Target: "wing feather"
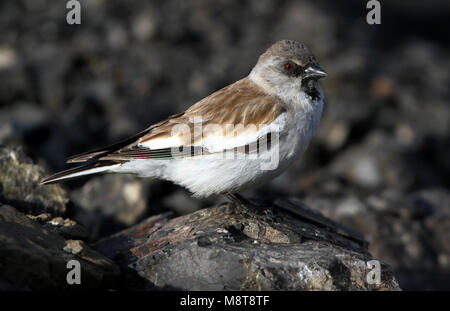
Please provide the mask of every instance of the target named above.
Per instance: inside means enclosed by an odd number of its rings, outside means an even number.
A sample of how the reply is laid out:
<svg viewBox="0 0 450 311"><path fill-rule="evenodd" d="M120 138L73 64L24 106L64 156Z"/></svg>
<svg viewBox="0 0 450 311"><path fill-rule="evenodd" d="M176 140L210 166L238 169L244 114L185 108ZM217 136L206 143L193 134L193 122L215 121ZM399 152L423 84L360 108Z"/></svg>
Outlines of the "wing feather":
<svg viewBox="0 0 450 311"><path fill-rule="evenodd" d="M278 98L266 94L247 77L214 93L192 106L187 110L150 127L142 132L119 143L70 158L69 162L81 162L94 159L98 161L144 159L168 159L234 150L244 146L247 154L252 149L247 147L258 142L262 138L283 127L286 121L287 111Z"/></svg>

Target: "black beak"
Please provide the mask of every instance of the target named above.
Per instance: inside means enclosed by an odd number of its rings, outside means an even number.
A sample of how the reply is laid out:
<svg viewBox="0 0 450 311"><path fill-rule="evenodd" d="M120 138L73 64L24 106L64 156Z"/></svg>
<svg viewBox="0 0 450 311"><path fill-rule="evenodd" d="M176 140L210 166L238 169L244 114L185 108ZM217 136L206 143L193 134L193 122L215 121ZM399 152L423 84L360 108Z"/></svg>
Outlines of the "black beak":
<svg viewBox="0 0 450 311"><path fill-rule="evenodd" d="M307 66L303 73L302 78L305 79L319 79L327 76L328 74L316 64L311 64Z"/></svg>

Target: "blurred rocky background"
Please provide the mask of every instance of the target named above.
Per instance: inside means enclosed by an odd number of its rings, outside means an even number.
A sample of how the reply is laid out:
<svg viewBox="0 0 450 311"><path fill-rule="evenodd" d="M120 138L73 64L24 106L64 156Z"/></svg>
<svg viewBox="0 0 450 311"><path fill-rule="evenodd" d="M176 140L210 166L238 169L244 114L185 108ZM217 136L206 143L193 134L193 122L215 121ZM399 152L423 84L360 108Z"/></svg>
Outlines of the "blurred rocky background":
<svg viewBox="0 0 450 311"><path fill-rule="evenodd" d="M81 0L81 25L66 25L66 1L32 0L5 0L0 2L0 144L20 148L35 162L52 172L66 168L65 157L123 139L171 114L181 111L210 93L247 75L261 53L274 42L281 39L291 39L303 42L314 52L329 76L322 80L326 105L320 128L304 157L287 172L267 185L243 194L247 196L272 200L279 197L296 197L329 218L361 232L369 242L369 253L391 265L402 289L450 289L450 53L448 37L450 6L448 1L382 1L381 25L367 25L366 20L366 1L301 1L291 0L217 1L195 0L127 1ZM79 179L64 184L67 196L58 188L31 190L9 184L9 163L18 157L4 151L0 174L0 203L14 205L38 215L50 213L49 217L40 222L65 228L65 216L75 220L88 230L81 235L90 243L131 226L150 216L170 211L177 215L184 215L226 200L219 197L201 201L190 198L186 191L167 182L139 180L131 176L106 175ZM105 259L104 270L117 272L110 262Z"/></svg>

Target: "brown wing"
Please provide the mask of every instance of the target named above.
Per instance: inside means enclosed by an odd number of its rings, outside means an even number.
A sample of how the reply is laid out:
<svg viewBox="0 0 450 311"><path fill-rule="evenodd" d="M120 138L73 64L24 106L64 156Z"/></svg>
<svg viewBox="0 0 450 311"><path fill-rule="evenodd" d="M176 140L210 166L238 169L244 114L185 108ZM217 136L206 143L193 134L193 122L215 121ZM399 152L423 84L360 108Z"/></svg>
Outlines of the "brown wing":
<svg viewBox="0 0 450 311"><path fill-rule="evenodd" d="M144 144L156 139L165 138L170 138L173 134L173 127L178 124L187 124L190 128L189 140L183 141L183 146L189 146L194 145L209 135L213 129L207 125L217 124L221 125L228 124L236 125L241 124L245 127L251 124L259 125L264 124L269 124L277 118L285 109L278 98L270 96L265 93L247 77L214 93L195 104L178 117L172 118L168 122L146 134L138 140L138 144ZM194 131L194 124L192 121L196 118L200 118L202 127L202 137L196 137Z"/></svg>
<svg viewBox="0 0 450 311"><path fill-rule="evenodd" d="M214 93L198 102L183 113L175 115L155 125L135 136L118 144L105 148L99 149L85 155L80 155L75 159L84 159L87 155L99 160L159 159L167 159L174 158L172 148L179 147L181 152L177 152L177 156L191 156L210 152L203 147L195 146L209 135L213 134L213 127L207 127L213 124L241 124L245 127L250 124L269 124L286 110L277 98L267 95L256 85L247 78L245 78ZM164 141L174 136L175 132L181 144L159 148L149 148L148 146L157 141ZM190 135L185 135L181 132L173 131L175 126L182 124L189 126ZM191 121L201 117L202 134L195 136L194 127L198 125Z"/></svg>
<svg viewBox="0 0 450 311"><path fill-rule="evenodd" d="M179 113L174 115L173 115L166 119L156 124L155 124L133 136L125 139L117 143L104 147L96 149L83 153L70 157L67 159L66 163L74 163L85 162L89 160L97 159L109 153L114 152L123 148L126 146L134 144L140 138L148 133L154 129L167 123L168 123L171 118L176 118L184 113Z"/></svg>

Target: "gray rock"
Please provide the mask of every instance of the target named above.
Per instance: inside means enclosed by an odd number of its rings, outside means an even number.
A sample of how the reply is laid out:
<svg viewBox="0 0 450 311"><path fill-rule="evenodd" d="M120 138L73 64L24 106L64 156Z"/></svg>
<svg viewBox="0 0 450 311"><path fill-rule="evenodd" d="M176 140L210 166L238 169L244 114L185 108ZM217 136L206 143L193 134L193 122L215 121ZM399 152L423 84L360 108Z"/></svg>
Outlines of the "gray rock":
<svg viewBox="0 0 450 311"><path fill-rule="evenodd" d="M389 267L381 262L381 282L377 284L368 284L367 277L369 270L366 263L374 259L366 250L367 243L355 233L292 201L277 201L276 207L272 207L250 204L244 207L236 207L228 204L201 210L185 216L170 219L170 213L152 217L138 225L96 242L96 249L120 264L122 268L143 278L146 282L144 287L148 289L219 290L396 290L400 289Z"/></svg>
<svg viewBox="0 0 450 311"><path fill-rule="evenodd" d="M105 234L105 230L110 235L114 229L122 229L133 224L142 219L147 211L147 206L149 183L143 179L137 179L130 175L104 175L93 177L80 188L70 194L71 199L77 207L73 216L73 218L84 225L89 230L91 239L96 240Z"/></svg>
<svg viewBox="0 0 450 311"><path fill-rule="evenodd" d="M412 172L408 169L400 155L402 148L398 143L383 133L373 131L365 140L362 144L348 149L336 157L331 165L330 169L331 173L345 179L352 184L367 189L376 189L383 185L384 187L405 189L412 184L413 180Z"/></svg>
<svg viewBox="0 0 450 311"><path fill-rule="evenodd" d="M99 253L91 249L88 245L81 241L67 240L52 228L45 228L36 221L30 219L9 205L0 205L0 287L30 290L50 290L73 289L102 288L110 288L115 287L120 276L120 269L116 264ZM67 269L67 263L71 260L79 260L81 267L81 285L69 285L66 280L67 273L72 269Z"/></svg>
<svg viewBox="0 0 450 311"><path fill-rule="evenodd" d="M29 214L36 215L47 212L53 215L62 215L66 210L66 204L68 201L67 193L58 185L43 186L39 184L40 180L44 178L45 174L43 168L33 164L29 158L25 156L21 149L13 149L0 146L0 203L9 204Z"/></svg>
<svg viewBox="0 0 450 311"><path fill-rule="evenodd" d="M432 208L433 213L425 219L425 227L432 238L431 240L432 246L435 251L440 268L445 271L450 275L450 198L450 192L437 189L429 190L421 191L418 196L421 204ZM449 284L450 281L446 280Z"/></svg>
<svg viewBox="0 0 450 311"><path fill-rule="evenodd" d="M305 203L335 221L346 225L362 232L369 242L369 251L376 257L390 264L402 288L410 290L426 289L431 290L448 290L450 286L450 267L449 263L450 253L449 245L450 205L450 193L442 188L432 190L425 190L405 195L395 191L386 191L379 194L373 194L363 199L353 196L342 198L309 197L305 199Z"/></svg>
<svg viewBox="0 0 450 311"><path fill-rule="evenodd" d="M89 237L89 233L86 228L80 225L76 222L68 218L64 219L61 217L56 217L46 222L44 226L54 228L59 234L66 238L76 239L74 238L82 239L86 239Z"/></svg>

